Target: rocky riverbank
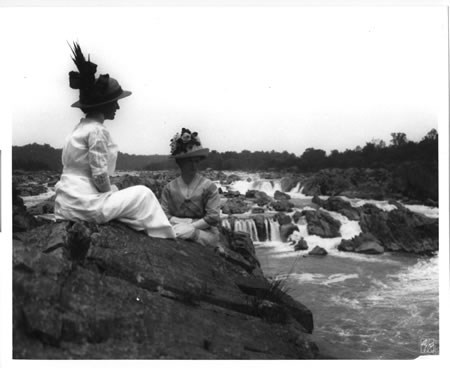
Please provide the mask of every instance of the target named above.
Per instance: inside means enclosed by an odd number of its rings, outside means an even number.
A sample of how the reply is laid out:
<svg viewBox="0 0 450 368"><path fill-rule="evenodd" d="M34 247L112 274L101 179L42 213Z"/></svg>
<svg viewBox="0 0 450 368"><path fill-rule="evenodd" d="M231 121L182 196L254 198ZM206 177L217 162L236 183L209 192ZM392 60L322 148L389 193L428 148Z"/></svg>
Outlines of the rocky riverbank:
<svg viewBox="0 0 450 368"><path fill-rule="evenodd" d="M340 193L351 196L358 193L363 197L377 197L376 192L367 188L379 188L385 195L388 188L392 188L392 179L386 170L370 170L354 169L340 170L323 170L309 177L299 177L294 175L279 177L279 172L259 176L272 183L277 180L279 190L275 190L272 197L259 190L247 190L245 194L229 189L231 183L245 180L236 174L226 175L222 172L208 170L203 173L211 179L221 183L223 189L221 209L231 229L235 230L235 222L243 215L254 222L255 233L260 241L269 240L267 217L278 222L281 241L286 242L292 233L299 230L298 221L306 223L308 234L326 238L341 237L340 230L341 223L322 209L339 213L347 218L360 224L361 234L353 239L346 239L339 245L338 250L378 254L387 251L398 251L419 254L432 254L438 251L438 219L426 217L410 211L399 201L390 199L388 203L394 210L385 211L372 204L366 204L360 207L353 207L349 201L332 195L328 200L323 200L316 196L307 203L298 204L299 198L291 198L289 192L294 186L299 187L299 182L303 183L304 191L314 193L329 194L330 183L353 181L353 190ZM112 178L112 182L121 189L134 185L146 185L159 197L165 184L176 176L176 172L146 172L135 175L124 174ZM29 193L41 193L35 188L46 188L54 185L58 177L57 173L43 172L34 174L28 173L17 173L14 177L16 195L25 195ZM24 211L15 204L14 219L14 229L20 231L26 229L28 225L36 222L32 215L52 214L54 198L48 198ZM303 241L297 248L304 249L308 245ZM294 208L301 208L306 205L308 209L293 212ZM329 183L324 186L318 184Z"/></svg>
<svg viewBox="0 0 450 368"><path fill-rule="evenodd" d="M438 207L438 192L437 179L428 173L421 173L421 180L417 179L415 174L419 169L412 164L402 166L396 169L365 169L359 168L337 169L324 169L314 173L264 172L259 173L260 178L269 182L278 182L280 187L280 196L269 200L259 191L252 191L244 193L233 191L224 192L224 196L231 198L240 196L255 197L263 204L274 201L282 201L290 199L281 193L292 191L300 182L303 194L309 196L321 195L328 196L345 196L351 198L356 198L382 200L395 200L413 204L422 204ZM14 184L21 196L36 195L44 192L55 184L59 178L59 173L49 171L31 172L16 170L13 174ZM112 183L122 189L131 185L145 184L158 196L166 183L176 177L176 171L163 171L155 172L143 171L133 175L120 175L112 178ZM212 180L220 182L223 186L227 186L238 180L246 180L246 173L226 174L220 171L206 170L202 174Z"/></svg>
<svg viewBox="0 0 450 368"><path fill-rule="evenodd" d="M313 321L311 312L284 292L279 285L264 278L254 254L253 245L246 234L224 232L225 253L221 254L192 242L151 238L117 223L98 226L94 224L62 222L44 224L23 232L15 232L13 243L13 356L17 359L292 359L311 359L319 357L318 348L311 340Z"/></svg>

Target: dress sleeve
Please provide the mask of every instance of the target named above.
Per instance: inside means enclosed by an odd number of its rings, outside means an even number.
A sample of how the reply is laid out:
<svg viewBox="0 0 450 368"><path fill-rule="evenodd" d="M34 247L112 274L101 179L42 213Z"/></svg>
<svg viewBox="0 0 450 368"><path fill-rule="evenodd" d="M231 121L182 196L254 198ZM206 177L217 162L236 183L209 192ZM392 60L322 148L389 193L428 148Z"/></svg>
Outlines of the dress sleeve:
<svg viewBox="0 0 450 368"><path fill-rule="evenodd" d="M88 137L88 150L89 148L88 158L91 171L93 177L108 173L108 149L109 137L104 129L97 128L91 132Z"/></svg>
<svg viewBox="0 0 450 368"><path fill-rule="evenodd" d="M220 198L219 193L217 187L213 182L204 190L205 202L205 215L203 219L211 226L217 226L220 220Z"/></svg>

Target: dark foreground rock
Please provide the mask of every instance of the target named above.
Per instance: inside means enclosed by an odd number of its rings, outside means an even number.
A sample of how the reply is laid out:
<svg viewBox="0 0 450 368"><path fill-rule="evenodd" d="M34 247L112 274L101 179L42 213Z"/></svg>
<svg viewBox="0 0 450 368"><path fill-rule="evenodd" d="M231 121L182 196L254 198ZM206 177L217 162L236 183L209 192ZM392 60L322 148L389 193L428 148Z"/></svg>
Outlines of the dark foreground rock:
<svg viewBox="0 0 450 368"><path fill-rule="evenodd" d="M192 242L151 238L116 223L101 226L64 222L44 225L18 235L13 243L13 357L18 359L303 359L317 358L318 351L309 334L313 328L311 312L264 278L245 236L229 234L229 243L223 255Z"/></svg>

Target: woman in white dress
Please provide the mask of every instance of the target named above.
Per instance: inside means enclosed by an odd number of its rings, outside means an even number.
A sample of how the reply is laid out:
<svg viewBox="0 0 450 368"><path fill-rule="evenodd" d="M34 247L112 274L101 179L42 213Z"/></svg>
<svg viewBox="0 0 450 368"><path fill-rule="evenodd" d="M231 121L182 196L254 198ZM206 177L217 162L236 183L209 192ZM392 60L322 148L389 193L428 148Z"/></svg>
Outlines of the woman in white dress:
<svg viewBox="0 0 450 368"><path fill-rule="evenodd" d="M118 100L128 96L132 93L122 89L118 82L107 74L95 77L97 65L85 59L78 44L74 43L73 52L73 59L79 71L69 73L71 87L80 90L80 100L71 105L81 109L86 115L78 124L66 140L62 155L63 170L60 180L56 185L55 214L57 219L76 221L81 220L101 224L113 220L118 220L139 231L145 231L149 236L161 238L175 238L175 233L153 192L147 187L140 185L127 188L119 191L116 186L110 184L109 176L114 173L118 150L104 124L104 120L114 120L116 109L119 109Z"/></svg>
<svg viewBox="0 0 450 368"><path fill-rule="evenodd" d="M183 128L181 134L177 133L171 141L171 157L174 158L181 171L181 175L166 185L162 192L161 205L168 218L173 225L177 238L191 240L206 246L211 246L222 252L223 248L219 243L220 236L218 227L220 220L220 198L217 186L211 181L198 173L198 163L208 155L209 149L202 147L197 132L192 133L187 129Z"/></svg>

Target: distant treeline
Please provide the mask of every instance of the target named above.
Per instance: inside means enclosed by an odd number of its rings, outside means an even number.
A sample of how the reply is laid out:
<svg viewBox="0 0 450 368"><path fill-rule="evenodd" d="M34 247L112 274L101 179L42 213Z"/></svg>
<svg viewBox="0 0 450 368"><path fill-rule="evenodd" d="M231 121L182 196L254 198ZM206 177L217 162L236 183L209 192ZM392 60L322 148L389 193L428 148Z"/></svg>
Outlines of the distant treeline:
<svg viewBox="0 0 450 368"><path fill-rule="evenodd" d="M40 144L35 143L22 146L12 146L12 166L13 170L25 170L30 171L47 170L60 172L62 169L62 163L61 159L62 153L62 149L56 149L47 144ZM168 156L162 155L140 155L126 154L119 152L116 167L119 170L141 170L146 166L150 164L156 164L163 162L167 164Z"/></svg>
<svg viewBox="0 0 450 368"><path fill-rule="evenodd" d="M362 147L358 146L354 149L348 149L342 152L333 149L329 155L321 149L307 148L300 157L288 152L262 151L251 152L247 150L240 152L228 152L220 153L213 150L207 158L201 162L202 168L209 168L217 170L287 170L297 172L312 172L327 168L391 168L407 162L415 162L430 168L432 173L437 175L438 147L438 132L433 129L418 142L409 141L405 133L392 133L389 145L381 140L373 140ZM46 144L42 145L34 143L24 146L12 146L13 169L34 170L48 170L61 171L61 149L56 149ZM159 170L176 168L175 162L165 155L132 155L119 153L117 164L117 170Z"/></svg>
<svg viewBox="0 0 450 368"><path fill-rule="evenodd" d="M328 156L324 150L312 148L307 148L300 157L286 151L281 152L269 151L258 151L252 152L245 150L239 153L235 152L229 152L220 153L213 150L207 158L201 162L202 168L211 168L217 170L286 170L300 172L312 172L327 168L389 168L405 162L419 162L437 167L438 153L438 133L434 128L418 142L408 141L406 133L391 133L392 138L388 145L382 140L374 140L366 143L364 147L358 146L354 149L348 149L342 152L333 149ZM165 162L154 163L147 165L144 169L151 170L167 169L175 167L174 162L169 160Z"/></svg>

